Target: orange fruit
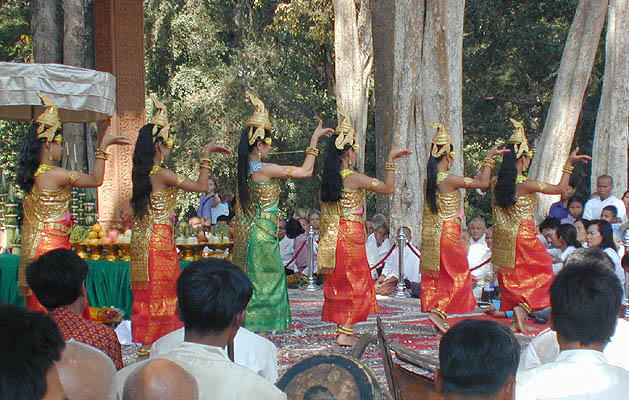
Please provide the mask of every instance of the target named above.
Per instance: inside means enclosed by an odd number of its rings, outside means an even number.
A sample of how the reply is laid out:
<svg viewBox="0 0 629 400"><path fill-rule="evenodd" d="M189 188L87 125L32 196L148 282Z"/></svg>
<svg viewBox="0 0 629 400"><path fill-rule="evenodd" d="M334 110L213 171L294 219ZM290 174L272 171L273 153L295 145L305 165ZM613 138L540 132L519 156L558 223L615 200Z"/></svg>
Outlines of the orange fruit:
<svg viewBox="0 0 629 400"><path fill-rule="evenodd" d="M100 238L102 238L108 235L107 234L105 231L101 230L102 231L98 231L98 237Z"/></svg>
<svg viewBox="0 0 629 400"><path fill-rule="evenodd" d="M97 223L92 226L92 231L97 232L103 231L102 230L102 228L100 224Z"/></svg>
<svg viewBox="0 0 629 400"><path fill-rule="evenodd" d="M94 231L90 231L88 234L88 238L91 239L97 239L98 237L98 233Z"/></svg>

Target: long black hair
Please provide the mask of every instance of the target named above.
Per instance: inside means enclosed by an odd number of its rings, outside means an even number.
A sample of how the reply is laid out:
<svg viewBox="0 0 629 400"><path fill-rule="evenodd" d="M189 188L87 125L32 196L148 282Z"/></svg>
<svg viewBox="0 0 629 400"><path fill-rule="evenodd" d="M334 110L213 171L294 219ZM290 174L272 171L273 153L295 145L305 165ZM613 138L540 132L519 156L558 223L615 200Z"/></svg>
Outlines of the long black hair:
<svg viewBox="0 0 629 400"><path fill-rule="evenodd" d="M132 181L133 185L131 202L134 212L135 217L140 218L144 216L150 203L150 197L152 190L152 186L149 175L153 165L153 161L155 153L155 144L152 133L153 124L146 124L140 130L135 146L133 158ZM162 141L161 138L157 141Z"/></svg>
<svg viewBox="0 0 629 400"><path fill-rule="evenodd" d="M238 148L237 178L238 188L238 196L242 210L246 215L249 202L248 178L249 174L249 155L261 140L262 139L257 139L253 144L249 145L248 134L251 127L244 127L242 131ZM271 132L265 129L265 134L264 138L271 137Z"/></svg>
<svg viewBox="0 0 629 400"><path fill-rule="evenodd" d="M600 233L602 237L602 240L598 247L603 250L607 248L610 248L617 252L617 247L614 240L612 227L610 223L606 220L594 219L588 224L588 228L593 225L597 225Z"/></svg>
<svg viewBox="0 0 629 400"><path fill-rule="evenodd" d="M430 156L427 165L427 176L425 197L427 201L432 212L435 213L437 212L436 194L437 186L437 165L442 159L448 155L447 153L437 158L431 155ZM450 145L450 151L452 150L452 146Z"/></svg>
<svg viewBox="0 0 629 400"><path fill-rule="evenodd" d="M571 224L561 224L556 231L556 237L562 239L566 242L568 246L572 246L576 248L580 248L582 247L581 243L577 241L577 232L575 227Z"/></svg>
<svg viewBox="0 0 629 400"><path fill-rule="evenodd" d="M329 138L324 159L320 191L321 201L328 202L338 202L341 198L341 192L343 187L341 173L341 158L351 147L351 145L347 144L340 150L336 148L335 141L339 134L334 134Z"/></svg>
<svg viewBox="0 0 629 400"><path fill-rule="evenodd" d="M516 202L515 198L516 184L515 182L518 174L517 167L516 168L517 161L513 144L508 144L506 148L510 151L504 154L502 164L498 172L498 178L494 190L495 203L499 206L505 208L515 204Z"/></svg>
<svg viewBox="0 0 629 400"><path fill-rule="evenodd" d="M38 139L37 134L38 124L32 123L26 136L18 162L17 175L17 183L24 192L29 193L34 185L35 181L35 177L34 175L41 161L41 152L45 139Z"/></svg>

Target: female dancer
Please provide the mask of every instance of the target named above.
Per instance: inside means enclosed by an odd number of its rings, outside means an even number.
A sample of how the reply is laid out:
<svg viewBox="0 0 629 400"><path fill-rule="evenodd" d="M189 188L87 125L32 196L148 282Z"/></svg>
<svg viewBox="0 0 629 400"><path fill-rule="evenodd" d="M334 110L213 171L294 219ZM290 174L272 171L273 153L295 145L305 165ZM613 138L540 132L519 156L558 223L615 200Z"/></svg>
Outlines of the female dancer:
<svg viewBox="0 0 629 400"><path fill-rule="evenodd" d="M174 142L174 137L169 131L169 125L166 106L155 98L152 99L157 110L151 121L140 129L134 152L132 176L133 190L131 202L134 212L131 246L131 286L133 294L133 302L131 319L132 325L133 341L144 344L138 352L141 356L148 354L147 347L160 337L182 326L175 314L177 297L175 291L176 280L180 272L177 250L173 238L174 213L177 197L177 189L204 193L207 187L210 164L209 156L213 151L229 154L229 150L212 142L205 146L200 163L199 178L195 181L160 166L169 154Z"/></svg>
<svg viewBox="0 0 629 400"><path fill-rule="evenodd" d="M472 290L472 280L465 250L461 242L461 188L488 190L491 174L495 163L492 157L506 153L506 149L492 148L484 160L480 174L475 178L464 177L448 174L455 155L451 139L445 127L438 122L430 125L438 130L432 140L430 157L428 161L422 229L422 257L420 262L421 278L421 307L423 312L430 312L429 319L441 333L445 333L449 327L447 323L447 313L467 313L474 310L476 303Z"/></svg>
<svg viewBox="0 0 629 400"><path fill-rule="evenodd" d="M586 161L592 157L578 154L578 147L570 154L563 169L563 174L558 186L529 179L523 174L529 167L533 154L529 147L522 122L509 118L516 129L508 141L509 153L505 154L493 190L492 213L494 225L494 237L492 249L492 262L498 269L498 277L501 294L501 308L514 311L514 328L522 332L532 329L525 324L527 313L550 306L548 291L553 279L552 262L545 248L536 236L533 212L536 198L535 193L554 194L561 194L568 184L574 168L572 164L577 161Z"/></svg>
<svg viewBox="0 0 629 400"><path fill-rule="evenodd" d="M45 253L59 248L70 249L69 235L72 225L69 210L70 195L69 186L92 188L100 186L103 181L105 162L108 155L105 151L108 146L114 144L131 144L128 140L120 136L104 135L98 148L95 153L95 163L91 174L83 174L77 171L70 171L52 164L61 161L63 145L62 124L58 115L58 109L53 101L40 94L43 103L47 108L30 126L19 160L17 174L18 185L26 192L23 201L24 216L22 228L22 249L18 279L20 294L25 296L26 304L29 309L40 311L45 310L31 293L25 278L25 266Z"/></svg>
<svg viewBox="0 0 629 400"><path fill-rule="evenodd" d="M287 328L291 321L285 275L281 259L277 234L278 218L277 214L280 191L278 179L293 178L306 178L312 175L316 157L320 153L316 147L320 136L332 134L332 129L323 128L321 121L312 135L305 159L302 166L286 166L261 162L268 156L272 142L271 132L272 128L268 113L262 101L252 95L248 95L255 108L252 116L248 119L242 132L238 149L238 194L236 210L238 214L238 235L234 250L234 262L247 273L254 286L253 294L247 308L244 323L246 328L255 331L273 331Z"/></svg>
<svg viewBox="0 0 629 400"><path fill-rule="evenodd" d="M329 140L323 170L321 189L321 236L318 252L318 264L320 271L326 275L324 281L324 301L321 320L337 323L337 343L342 346L350 346L357 343L357 338L353 336L353 326L356 322L365 321L369 314L377 312L378 307L375 297L375 289L366 255L365 244L366 239L363 222L365 189L382 194L391 194L395 189L395 167L394 160L411 154L409 150L400 150L395 144L389 154L385 167L386 171L385 183L349 169L356 159L355 132L348 117L340 111L341 119L335 133Z"/></svg>

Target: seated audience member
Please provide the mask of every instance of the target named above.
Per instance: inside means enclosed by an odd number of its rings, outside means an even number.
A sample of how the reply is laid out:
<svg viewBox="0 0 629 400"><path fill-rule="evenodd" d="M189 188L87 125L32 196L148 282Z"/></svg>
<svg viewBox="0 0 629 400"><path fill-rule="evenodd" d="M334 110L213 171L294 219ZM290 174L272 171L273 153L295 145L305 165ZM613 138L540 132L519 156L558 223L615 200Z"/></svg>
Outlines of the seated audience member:
<svg viewBox="0 0 629 400"><path fill-rule="evenodd" d="M617 217L618 213L616 207L612 205L604 207L601 213L601 220L607 221L611 224L613 233L614 241L616 243L619 255L621 258L624 254L624 247L622 247L622 240L621 242L622 235L616 223L618 219Z"/></svg>
<svg viewBox="0 0 629 400"><path fill-rule="evenodd" d="M568 201L568 216L560 220L561 224L566 224L564 223L573 224L577 220L582 218L584 203L583 199L577 195L573 195Z"/></svg>
<svg viewBox="0 0 629 400"><path fill-rule="evenodd" d="M0 306L0 399L13 400L66 400L67 398L60 381L55 361L60 360L65 343L58 328L53 320L43 313L29 311L24 308L13 306Z"/></svg>
<svg viewBox="0 0 629 400"><path fill-rule="evenodd" d="M224 349L229 342L233 340L243 321L246 308L253 291L253 287L248 277L235 265L225 260L208 258L192 262L182 272L177 281L178 314L184 323L185 331L184 341L176 346L169 352L158 357L174 361L195 377L199 388L199 399L286 399L286 395L270 383L247 368L230 361ZM143 362L133 364L119 371L117 377L119 394L123 392L125 380L134 369L143 366Z"/></svg>
<svg viewBox="0 0 629 400"><path fill-rule="evenodd" d="M302 274L307 272L309 254L307 241L308 237L299 221L292 220L286 222L286 236L291 239L293 239L293 249L296 256L294 263L295 267L294 272Z"/></svg>
<svg viewBox="0 0 629 400"><path fill-rule="evenodd" d="M617 246L613 238L613 233L611 224L604 220L594 220L589 223L587 230L587 246L590 248L599 248L607 254L614 264L614 272L620 281L623 288L625 283L625 275L621 264L621 260L617 252Z"/></svg>
<svg viewBox="0 0 629 400"><path fill-rule="evenodd" d="M231 190L224 187L219 189L214 197L214 201L211 210L211 216L213 225L217 223L219 216L223 215L228 216L230 213L229 206L229 202L233 199L233 194Z"/></svg>
<svg viewBox="0 0 629 400"><path fill-rule="evenodd" d="M234 362L248 368L271 383L275 383L278 378L278 373L277 348L273 342L242 327L236 333L234 340ZM178 345L184 341L185 333L185 328L181 328L164 336L156 341L151 347L150 358L153 358L169 352Z"/></svg>
<svg viewBox="0 0 629 400"><path fill-rule="evenodd" d="M175 362L165 359L154 359L145 363L140 367L135 369L128 377L124 385L122 400L195 400L199 399L198 386L194 377Z"/></svg>
<svg viewBox="0 0 629 400"><path fill-rule="evenodd" d="M481 244L486 245L485 233L487 229L484 219L480 217L475 217L470 223L468 227L468 232L470 235L470 244Z"/></svg>
<svg viewBox="0 0 629 400"><path fill-rule="evenodd" d="M200 197L199 207L197 212L197 216L202 218L205 222L207 220L210 225L212 220L211 213L211 209L214 203L216 186L217 187L215 179L209 176L208 181L208 186L205 194Z"/></svg>
<svg viewBox="0 0 629 400"><path fill-rule="evenodd" d="M229 237L230 235L230 228L229 224L230 216L226 215L220 215L217 219L217 224L215 224L212 228L212 234L216 236L222 236Z"/></svg>
<svg viewBox="0 0 629 400"><path fill-rule="evenodd" d="M561 254L561 250L555 248L553 244L554 244L556 232L560 225L560 223L558 219L554 217L546 217L539 226L540 234L536 236L543 243L546 248L548 253L550 256L553 263L553 269L559 269L561 261L559 257Z"/></svg>
<svg viewBox="0 0 629 400"><path fill-rule="evenodd" d="M321 212L318 210L312 210L308 215L308 222L309 226L312 226L316 236L318 238L319 234L320 224Z"/></svg>
<svg viewBox="0 0 629 400"><path fill-rule="evenodd" d="M376 227L371 240L367 240L365 245L367 258L370 267L374 266L382 260L387 254L391 248L391 244L389 238L389 231L388 224L385 222ZM378 273L374 268L371 272L377 279ZM383 266L382 264L379 269L382 270Z"/></svg>
<svg viewBox="0 0 629 400"><path fill-rule="evenodd" d="M421 278L419 268L419 259L415 253L420 254L420 251L411 243L412 237L410 229L406 227L403 227L408 243L412 248L408 247L404 249L404 282L406 287L411 290L412 297L419 298L420 290L420 284ZM391 254L386 260L381 274L375 282L375 286L376 294L385 295L389 295L395 292L399 278L399 248L396 247Z"/></svg>
<svg viewBox="0 0 629 400"><path fill-rule="evenodd" d="M558 357L552 362L518 373L516 391L517 400L536 399L593 399L618 400L627 398L629 391L629 371L609 364L603 352L615 331L622 300L622 290L619 280L609 268L602 268L597 263L579 262L569 262L555 278L550 290L551 304L551 328L556 332L560 350Z"/></svg>
<svg viewBox="0 0 629 400"><path fill-rule="evenodd" d="M593 193L596 195L586 202L583 214L583 219L591 220L600 219L603 208L608 205L612 205L616 206L617 212L623 222L627 220L627 212L624 202L613 195L612 191L614 187L613 178L608 175L600 175L597 180L597 192Z"/></svg>
<svg viewBox="0 0 629 400"><path fill-rule="evenodd" d="M573 224L577 232L577 240L584 248L587 244L587 226L589 225L589 221L581 219L577 219Z"/></svg>
<svg viewBox="0 0 629 400"><path fill-rule="evenodd" d="M306 219L308 212L306 208L296 208L294 212L293 211L292 219L298 220L302 219Z"/></svg>
<svg viewBox="0 0 629 400"><path fill-rule="evenodd" d="M554 330L547 328L538 334L525 349L521 356L518 369L518 373L537 367L543 364L554 362L558 357L560 350L557 340L557 334ZM610 364L624 369L629 371L629 322L620 317L617 320L616 329L607 346L603 349L603 353ZM614 267L613 263L609 257L599 249L576 249L565 261L567 267L572 263L594 265L602 269L613 271Z"/></svg>
<svg viewBox="0 0 629 400"><path fill-rule="evenodd" d="M88 270L88 264L71 250L57 249L43 255L26 267L26 276L28 284L41 304L49 310L51 316L57 324L65 340L75 340L97 348L109 356L118 370L123 367L120 344L114 330L102 324L86 320L80 316L87 304L87 292L85 284Z"/></svg>
<svg viewBox="0 0 629 400"><path fill-rule="evenodd" d="M309 228L309 224L306 218L299 218L298 221L302 227L302 229L305 231L303 232L307 232Z"/></svg>
<svg viewBox="0 0 629 400"><path fill-rule="evenodd" d="M493 227L491 226L489 227L488 227L485 234L485 238L487 246L491 249L493 244Z"/></svg>
<svg viewBox="0 0 629 400"><path fill-rule="evenodd" d="M203 221L200 217L196 216L194 216L190 218L189 217L188 224L194 231L203 227Z"/></svg>
<svg viewBox="0 0 629 400"><path fill-rule="evenodd" d="M556 218L560 221L565 218L569 216L569 199L572 198L576 191L576 182L575 178L571 176L569 183L566 187L561 195L561 199L557 202L552 204L549 210L548 217L552 217Z"/></svg>
<svg viewBox="0 0 629 400"><path fill-rule="evenodd" d="M279 220L277 235L279 240L280 252L283 264L288 271L287 272L293 273L296 269L294 261L287 265L288 262L292 260L292 259L295 254L294 243L294 238L287 237L287 221L283 219Z"/></svg>
<svg viewBox="0 0 629 400"><path fill-rule="evenodd" d="M577 249L583 246L577 241L577 230L572 224L561 224L555 234L554 243L554 247L561 250L561 253L559 257L560 262L553 263L553 271L555 275L560 271L569 255Z"/></svg>
<svg viewBox="0 0 629 400"><path fill-rule="evenodd" d="M67 396L69 400L117 400L117 394L115 380L116 372L116 368L110 358L98 349L80 342L68 341L61 356L61 360L56 363L60 380Z"/></svg>
<svg viewBox="0 0 629 400"><path fill-rule="evenodd" d="M386 217L382 214L375 214L370 221L373 228L373 231L369 234L367 235L366 244L367 245L370 241L374 241L375 239L374 234L376 229L377 229L381 226L387 224L387 222Z"/></svg>
<svg viewBox="0 0 629 400"><path fill-rule="evenodd" d="M435 375L435 384L437 391L443 393L445 400L460 399L478 399L511 400L515 399L515 376L518 364L520 352L520 347L515 337L507 326L491 321L487 321L467 319L460 322L451 327L444 335L439 346L439 367Z"/></svg>

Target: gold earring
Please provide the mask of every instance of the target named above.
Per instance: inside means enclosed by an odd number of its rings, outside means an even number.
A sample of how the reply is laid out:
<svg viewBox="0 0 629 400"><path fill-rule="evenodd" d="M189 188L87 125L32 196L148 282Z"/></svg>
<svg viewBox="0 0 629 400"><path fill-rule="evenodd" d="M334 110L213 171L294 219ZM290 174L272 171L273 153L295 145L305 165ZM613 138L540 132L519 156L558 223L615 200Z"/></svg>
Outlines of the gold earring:
<svg viewBox="0 0 629 400"><path fill-rule="evenodd" d="M52 155L49 153L48 158L49 161L53 161Z"/></svg>
<svg viewBox="0 0 629 400"><path fill-rule="evenodd" d="M262 159L261 158L261 152L258 152L258 158Z"/></svg>
<svg viewBox="0 0 629 400"><path fill-rule="evenodd" d="M351 166L352 166L353 163L350 157L348 160L348 165Z"/></svg>

